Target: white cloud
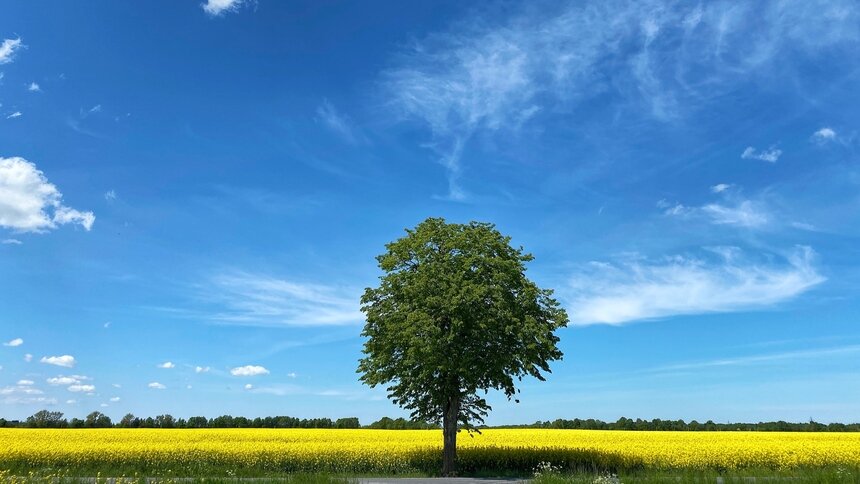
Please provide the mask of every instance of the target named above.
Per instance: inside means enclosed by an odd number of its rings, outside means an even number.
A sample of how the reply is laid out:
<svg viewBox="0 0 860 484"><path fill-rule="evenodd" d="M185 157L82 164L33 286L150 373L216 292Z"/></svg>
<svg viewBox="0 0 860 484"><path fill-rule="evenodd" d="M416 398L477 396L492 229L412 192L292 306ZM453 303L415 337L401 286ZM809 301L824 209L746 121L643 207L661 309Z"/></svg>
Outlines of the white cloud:
<svg viewBox="0 0 860 484"><path fill-rule="evenodd" d="M175 364L169 361L164 362L164 363L157 365L159 368L166 369L170 369L175 368Z"/></svg>
<svg viewBox="0 0 860 484"><path fill-rule="evenodd" d="M351 143L356 142L356 136L351 122L346 116L339 113L331 103L325 98L322 103L317 108L316 112L317 116L316 119L345 140Z"/></svg>
<svg viewBox="0 0 860 484"><path fill-rule="evenodd" d="M265 275L239 272L217 276L212 281L213 286L202 296L225 309L212 315L211 319L225 323L264 326L318 326L351 324L360 323L364 318L359 309L359 291L352 288L297 282L272 277Z"/></svg>
<svg viewBox="0 0 860 484"><path fill-rule="evenodd" d="M24 361L28 363L32 361L33 357L33 355L28 353L24 355Z"/></svg>
<svg viewBox="0 0 860 484"><path fill-rule="evenodd" d="M249 383L250 384L247 384L243 387L247 390L250 390L254 388L254 386L253 385Z"/></svg>
<svg viewBox="0 0 860 484"><path fill-rule="evenodd" d="M15 111L6 116L6 119L12 119L17 118L22 116L22 113L19 111Z"/></svg>
<svg viewBox="0 0 860 484"><path fill-rule="evenodd" d="M68 391L73 392L83 392L87 393L95 391L95 386L88 384L73 384L67 387Z"/></svg>
<svg viewBox="0 0 860 484"><path fill-rule="evenodd" d="M773 147L772 147L767 150L758 151L753 147L747 147L741 155L741 159L754 159L774 163L778 160L782 153L782 151Z"/></svg>
<svg viewBox="0 0 860 484"><path fill-rule="evenodd" d="M119 384L115 383L114 382L111 386L115 388L121 388L123 387Z"/></svg>
<svg viewBox="0 0 860 484"><path fill-rule="evenodd" d="M704 217L711 223L718 225L730 225L748 228L760 228L769 224L772 217L764 203L735 197L725 197L728 199L721 203L712 203L699 207L692 207L681 204L670 205L662 199L657 206L663 208L663 215L687 218L692 217ZM711 192L724 193L726 189L722 188L717 192L713 186Z"/></svg>
<svg viewBox="0 0 860 484"><path fill-rule="evenodd" d="M119 397L112 397L108 400L110 400L110 402L118 402L122 399Z"/></svg>
<svg viewBox="0 0 860 484"><path fill-rule="evenodd" d="M731 358L724 358L701 362L677 364L652 368L648 372L659 372L733 366L745 366L778 361L789 360L823 358L844 355L849 355L860 352L860 345L849 345L847 346L807 350L791 351L786 352L756 355L742 356Z"/></svg>
<svg viewBox="0 0 860 484"><path fill-rule="evenodd" d="M53 365L70 368L75 367L76 361L74 357L70 355L63 355L61 356L55 356L45 357L41 358L40 362Z"/></svg>
<svg viewBox="0 0 860 484"><path fill-rule="evenodd" d="M197 366L195 368L195 373L205 373L210 371L210 367L206 366L207 367Z"/></svg>
<svg viewBox="0 0 860 484"><path fill-rule="evenodd" d="M633 321L687 315L746 310L769 307L796 297L825 280L813 266L815 254L809 247L799 247L780 264L749 260L738 249L713 251L721 256L717 261L685 256L675 256L658 262L636 261L617 264L593 263L589 269L573 278L568 306L572 322L579 325L596 324L621 324Z"/></svg>
<svg viewBox="0 0 860 484"><path fill-rule="evenodd" d="M202 4L202 7L205 12L213 16L217 16L227 12L231 12L237 10L244 2L244 0L207 0L205 4Z"/></svg>
<svg viewBox="0 0 860 484"><path fill-rule="evenodd" d="M36 165L20 157L0 158L0 226L24 232L43 232L67 223L81 224L88 232L93 224L95 217L92 212L81 212L62 204L62 195L55 185L51 184Z"/></svg>
<svg viewBox="0 0 860 484"><path fill-rule="evenodd" d="M290 378L296 378L297 376L298 375L294 372L291 372L286 375L286 376Z"/></svg>
<svg viewBox="0 0 860 484"><path fill-rule="evenodd" d="M733 186L730 184L721 183L711 187L711 192L714 193L721 193L727 190Z"/></svg>
<svg viewBox="0 0 860 484"><path fill-rule="evenodd" d="M3 343L3 346L12 347L16 347L22 345L25 341L21 338L15 338L7 342Z"/></svg>
<svg viewBox="0 0 860 484"><path fill-rule="evenodd" d="M32 388L31 386L27 385L19 385L17 386L9 386L0 388L0 395L40 395L44 393L44 392L36 388Z"/></svg>
<svg viewBox="0 0 860 484"><path fill-rule="evenodd" d="M66 404L72 405L77 403L77 401L73 399L68 399L70 400L66 400Z"/></svg>
<svg viewBox="0 0 860 484"><path fill-rule="evenodd" d="M812 134L812 140L818 143L822 144L827 142L832 141L837 139L837 135L835 131L828 127L823 127Z"/></svg>
<svg viewBox="0 0 860 484"><path fill-rule="evenodd" d="M728 225L733 225L751 228L760 227L767 224L769 220L767 212L757 203L750 200L744 200L733 206L714 203L701 207L701 211L710 217L713 224Z"/></svg>
<svg viewBox="0 0 860 484"><path fill-rule="evenodd" d="M2 244L13 245L22 245L22 243L20 240L11 238L7 238L2 240Z"/></svg>
<svg viewBox="0 0 860 484"><path fill-rule="evenodd" d="M611 112L653 117L662 120L676 119L771 68L795 69L794 53L814 53L835 46L857 46L860 8L849 0L833 2L673 2L608 0L599 2L569 2L542 8L511 8L503 18L479 14L462 18L446 29L410 43L381 74L384 98L397 120L414 120L429 130L429 142L423 145L433 150L437 162L445 167L451 200L467 197L461 182L465 147L475 136L502 136L519 130L538 113L574 112L578 103L600 96L602 105L612 103ZM774 158L773 150L764 157Z"/></svg>
<svg viewBox="0 0 860 484"><path fill-rule="evenodd" d="M115 201L117 197L115 190L111 189L104 194L104 197L106 201L111 202Z"/></svg>
<svg viewBox="0 0 860 484"><path fill-rule="evenodd" d="M26 386L30 386L34 385L35 382L31 380L22 379L17 382L17 385Z"/></svg>
<svg viewBox="0 0 860 484"><path fill-rule="evenodd" d="M166 386L158 382L152 382L148 384L148 388L162 390L166 389Z"/></svg>
<svg viewBox="0 0 860 484"><path fill-rule="evenodd" d="M59 375L61 376L49 378L45 381L51 385L60 385L64 386L69 385L79 384L83 381L92 379L86 376L76 375L67 376Z"/></svg>
<svg viewBox="0 0 860 484"><path fill-rule="evenodd" d="M40 85L35 82L31 82L28 86L27 90L31 92L40 92L41 90Z"/></svg>
<svg viewBox="0 0 860 484"><path fill-rule="evenodd" d="M261 366L247 365L245 366L237 367L230 370L231 375L238 376L252 376L265 375L270 373L269 370Z"/></svg>
<svg viewBox="0 0 860 484"><path fill-rule="evenodd" d="M0 65L12 62L14 58L14 54L23 46L21 38L16 39L4 39L2 43L0 43Z"/></svg>
<svg viewBox="0 0 860 484"><path fill-rule="evenodd" d="M794 228L801 230L810 231L816 231L819 229L814 225L806 222L794 221L789 224L789 225Z"/></svg>

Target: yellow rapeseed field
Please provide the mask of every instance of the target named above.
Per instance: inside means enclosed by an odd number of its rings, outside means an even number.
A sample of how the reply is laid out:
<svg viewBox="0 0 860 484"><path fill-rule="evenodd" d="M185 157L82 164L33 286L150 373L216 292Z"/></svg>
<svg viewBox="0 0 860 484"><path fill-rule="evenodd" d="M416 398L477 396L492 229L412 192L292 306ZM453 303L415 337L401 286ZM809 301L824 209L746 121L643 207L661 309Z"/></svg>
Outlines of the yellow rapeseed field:
<svg viewBox="0 0 860 484"><path fill-rule="evenodd" d="M441 431L275 429L173 430L147 429L66 429L58 430L0 429L0 470L54 469L73 473L107 469L128 474L139 472L154 475L200 475L229 473L319 471L353 473L391 473L436 471L440 467ZM463 471L486 469L529 471L542 461L570 468L592 469L739 469L751 467L781 469L842 465L860 467L860 433L698 432L666 432L506 429L492 429L471 437L462 431L458 440L460 465Z"/></svg>

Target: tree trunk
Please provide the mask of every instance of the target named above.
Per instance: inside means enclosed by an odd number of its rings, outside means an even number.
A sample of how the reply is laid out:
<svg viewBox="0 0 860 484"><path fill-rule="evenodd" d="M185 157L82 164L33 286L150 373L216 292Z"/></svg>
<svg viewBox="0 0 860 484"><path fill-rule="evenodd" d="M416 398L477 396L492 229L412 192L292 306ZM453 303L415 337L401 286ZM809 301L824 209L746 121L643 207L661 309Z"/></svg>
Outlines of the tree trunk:
<svg viewBox="0 0 860 484"><path fill-rule="evenodd" d="M457 475L456 466L456 450L457 428L458 418L460 407L459 395L449 398L443 417L443 456L442 477L453 477Z"/></svg>

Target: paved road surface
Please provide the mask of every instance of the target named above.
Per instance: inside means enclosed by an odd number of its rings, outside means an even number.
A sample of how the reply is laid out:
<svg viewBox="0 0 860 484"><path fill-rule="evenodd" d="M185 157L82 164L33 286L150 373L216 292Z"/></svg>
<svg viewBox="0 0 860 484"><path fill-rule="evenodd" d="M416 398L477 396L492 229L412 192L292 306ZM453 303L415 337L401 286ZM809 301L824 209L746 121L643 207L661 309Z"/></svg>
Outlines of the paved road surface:
<svg viewBox="0 0 860 484"><path fill-rule="evenodd" d="M472 478L465 477L461 478L357 478L358 484L520 484L528 482L527 480L515 478Z"/></svg>

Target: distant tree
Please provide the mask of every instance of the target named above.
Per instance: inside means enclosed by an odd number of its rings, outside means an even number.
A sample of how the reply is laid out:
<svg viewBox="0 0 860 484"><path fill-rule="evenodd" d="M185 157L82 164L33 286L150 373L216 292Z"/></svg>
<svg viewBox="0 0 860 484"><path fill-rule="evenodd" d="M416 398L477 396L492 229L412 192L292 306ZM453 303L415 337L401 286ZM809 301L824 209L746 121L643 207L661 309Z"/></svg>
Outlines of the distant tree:
<svg viewBox="0 0 860 484"><path fill-rule="evenodd" d="M140 421L132 413L128 413L119 421L119 427L126 428L131 428L139 426L135 424Z"/></svg>
<svg viewBox="0 0 860 484"><path fill-rule="evenodd" d="M187 422L187 428L205 428L208 426L208 422L206 418L201 416L195 416L189 418Z"/></svg>
<svg viewBox="0 0 860 484"><path fill-rule="evenodd" d="M362 335L367 338L358 368L362 381L372 387L386 384L390 399L410 411L413 419L443 424L443 476L456 475L456 442L458 427L473 430L492 408L478 393L492 389L501 390L510 400L519 392L514 382L528 375L544 381L543 373L550 372L549 363L562 357L555 331L567 325L568 317L549 290L541 289L525 276L526 264L534 257L510 246L510 240L488 223L451 224L440 218L428 218L402 238L386 245L387 251L376 259L384 272L378 288L367 288L361 300L366 322Z"/></svg>
<svg viewBox="0 0 860 484"><path fill-rule="evenodd" d="M360 423L358 417L351 417L349 418L340 418L335 421L334 427L340 429L353 429L360 428Z"/></svg>
<svg viewBox="0 0 860 484"><path fill-rule="evenodd" d="M53 412L46 410L41 410L26 419L26 426L33 428L59 428L67 426L67 422L63 417L63 413L58 411Z"/></svg>
<svg viewBox="0 0 860 484"><path fill-rule="evenodd" d="M210 428L234 428L234 418L229 415L223 415L210 420L209 425Z"/></svg>
<svg viewBox="0 0 860 484"><path fill-rule="evenodd" d="M112 423L110 418L106 415L97 411L95 411L86 416L84 422L84 426L88 428L106 428L111 427Z"/></svg>
<svg viewBox="0 0 860 484"><path fill-rule="evenodd" d="M169 414L162 414L164 415L159 415L155 417L155 426L159 428L174 428L176 422L174 417Z"/></svg>

